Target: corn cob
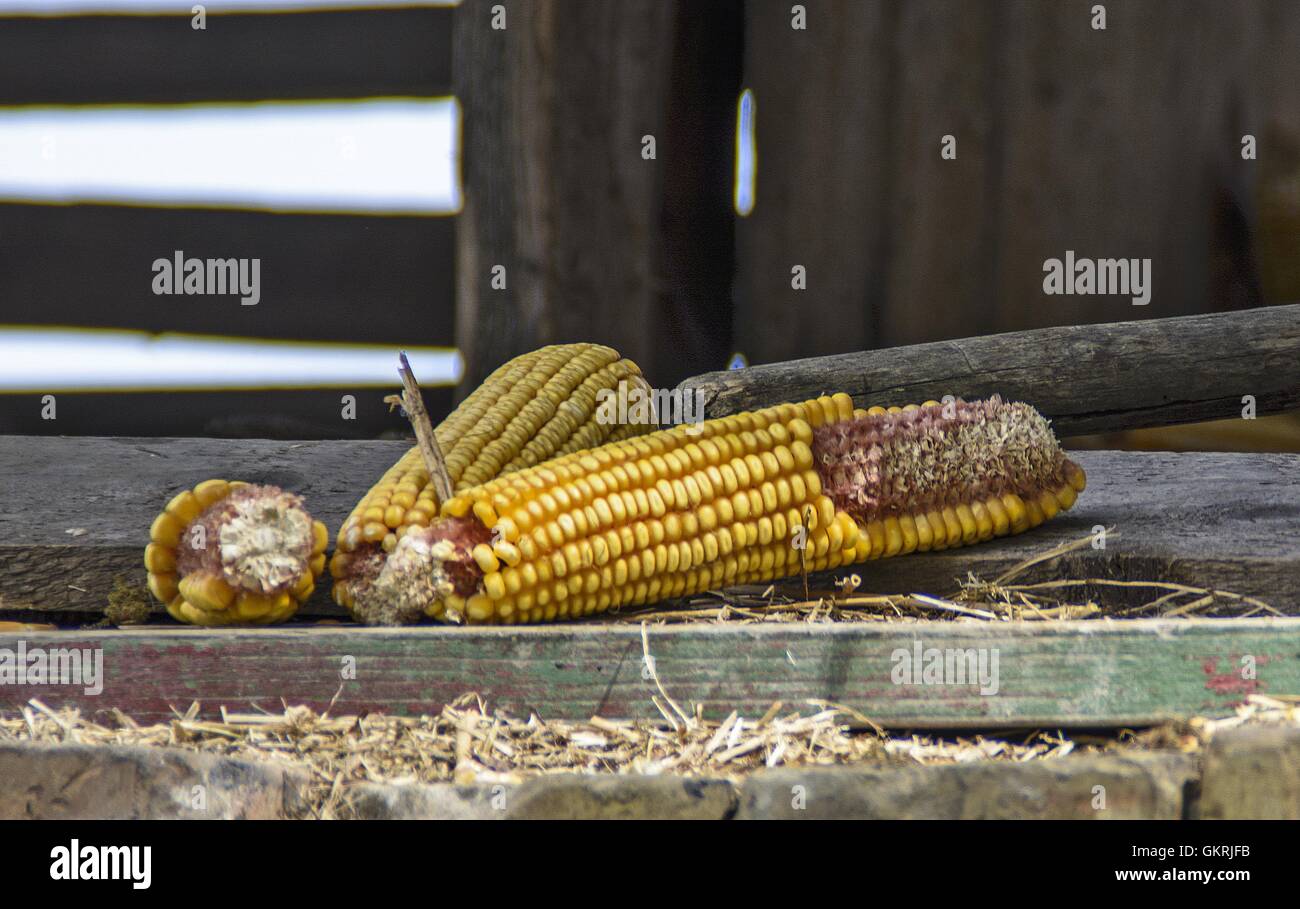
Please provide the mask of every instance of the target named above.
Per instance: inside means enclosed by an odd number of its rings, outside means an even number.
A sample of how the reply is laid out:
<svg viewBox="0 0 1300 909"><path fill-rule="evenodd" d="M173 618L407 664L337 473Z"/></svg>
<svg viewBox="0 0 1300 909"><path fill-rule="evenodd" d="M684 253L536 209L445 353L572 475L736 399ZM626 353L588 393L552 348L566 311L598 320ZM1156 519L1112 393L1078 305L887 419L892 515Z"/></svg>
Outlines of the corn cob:
<svg viewBox="0 0 1300 909"><path fill-rule="evenodd" d="M503 474L539 464L548 458L645 433L651 424L612 424L596 418L602 392L629 395L633 390L650 391L636 365L606 346L583 343L551 346L516 357L495 371L434 430L455 490L483 484ZM368 591L363 581L376 575L399 540L413 529L423 527L438 516L440 505L418 448L412 448L368 491L339 529L336 553L330 564L334 599L362 620L372 620L365 602L357 602L356 590ZM385 621L403 621L391 615Z"/></svg>
<svg viewBox="0 0 1300 909"><path fill-rule="evenodd" d="M730 584L764 582L881 557L960 546L1033 527L1072 505L1086 483L1083 471L1063 455L1045 419L1027 405L990 400L855 411L848 395L839 394L708 421L697 427L678 427L568 455L461 491L442 506L439 518L403 537L379 573L366 580L368 597L394 611L481 623L515 623L580 617L622 606L644 604Z"/></svg>
<svg viewBox="0 0 1300 909"><path fill-rule="evenodd" d="M213 479L175 496L154 520L144 558L150 590L178 621L207 626L235 624L269 624L285 621L310 597L324 569L328 532L322 522L312 520L299 498L276 487Z"/></svg>

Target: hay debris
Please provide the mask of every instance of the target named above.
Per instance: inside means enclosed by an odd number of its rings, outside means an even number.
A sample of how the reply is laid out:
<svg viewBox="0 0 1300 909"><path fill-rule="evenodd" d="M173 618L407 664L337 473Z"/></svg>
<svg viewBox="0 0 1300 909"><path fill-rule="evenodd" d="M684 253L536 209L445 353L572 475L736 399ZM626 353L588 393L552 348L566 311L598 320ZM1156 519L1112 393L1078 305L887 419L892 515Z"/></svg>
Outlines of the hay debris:
<svg viewBox="0 0 1300 909"><path fill-rule="evenodd" d="M434 715L403 717L377 715L333 717L301 705L285 706L281 714L222 712L221 721L199 721L197 703L165 724L141 725L116 710L110 726L88 720L75 709L54 710L33 699L16 715L0 715L0 740L175 747L233 758L287 763L305 772L308 780L301 793L306 817L325 819L347 816L348 788L360 782L517 783L534 776L553 773L670 774L738 780L755 771L771 767L932 765L988 761L1052 760L1074 753L1169 749L1198 754L1218 731L1246 724L1300 724L1300 696L1249 696L1231 718L1194 718L1149 729L1071 738L1058 731L1037 731L1022 737L888 735L850 707L813 700L796 707L777 702L761 717L747 718L734 711L720 722L664 709L671 722L621 721L596 717L584 722L547 721L532 713L525 719L489 708L477 694L466 694Z"/></svg>
<svg viewBox="0 0 1300 909"><path fill-rule="evenodd" d="M860 592L862 577L853 573L834 580L831 589L809 588L807 575L774 584L739 586L685 598L668 607L653 605L612 612L596 621L666 624L697 623L711 624L875 622L930 620L959 621L1053 621L1119 618L1219 618L1285 614L1262 600L1235 592L1157 580L1121 580L1109 578L1061 578L1033 583L1012 583L1030 570L1092 545L1092 534L1056 546L1016 564L989 582L972 573L945 597L926 594L868 594ZM1107 589L1127 589L1132 596L1147 592L1151 597L1134 606L1103 606L1088 594ZM1111 528L1107 539L1116 539L1120 535Z"/></svg>

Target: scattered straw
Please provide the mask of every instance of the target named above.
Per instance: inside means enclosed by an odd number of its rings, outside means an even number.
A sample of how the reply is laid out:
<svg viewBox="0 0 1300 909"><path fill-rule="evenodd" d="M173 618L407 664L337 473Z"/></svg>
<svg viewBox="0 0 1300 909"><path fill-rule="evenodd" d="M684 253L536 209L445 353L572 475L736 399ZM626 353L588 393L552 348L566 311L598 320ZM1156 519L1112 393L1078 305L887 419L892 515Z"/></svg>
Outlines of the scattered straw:
<svg viewBox="0 0 1300 909"><path fill-rule="evenodd" d="M1131 617L1162 618L1246 617L1284 614L1263 600L1235 592L1156 580L1122 580L1103 578L1064 578L1034 583L1012 583L1030 570L1092 545L1091 534L1041 552L1015 565L989 582L972 573L945 597L923 594L860 594L861 576L853 573L836 580L830 589L809 589L807 576L765 586L739 586L686 598L665 608L661 605L622 610L605 617L605 621L665 624L686 623L739 624L769 622L879 622L926 619L965 621L1050 621ZM1136 606L1103 606L1088 595L1101 590L1127 588L1131 597L1151 596ZM1111 529L1108 540L1120 536Z"/></svg>
<svg viewBox="0 0 1300 909"><path fill-rule="evenodd" d="M222 712L221 721L199 721L195 704L166 724L142 725L117 712L112 726L91 722L74 709L54 710L33 699L17 716L0 716L0 740L175 747L235 758L289 763L306 772L309 780L302 793L307 817L330 818L346 815L348 787L359 782L515 782L546 773L676 774L736 780L763 768L807 766L892 766L947 764L989 760L1018 762L1055 759L1069 754L1164 749L1198 753L1217 732L1245 724L1300 724L1300 697L1251 695L1231 718L1195 718L1138 732L1124 731L1114 736L1068 736L1044 730L1020 738L888 736L857 711L823 701L806 701L799 710L776 703L761 717L747 718L734 711L720 723L678 713L676 724L594 718L585 722L547 721L533 714L524 719L487 707L478 695L467 694L435 715L406 718L380 715L329 717L302 706L286 706L280 714Z"/></svg>

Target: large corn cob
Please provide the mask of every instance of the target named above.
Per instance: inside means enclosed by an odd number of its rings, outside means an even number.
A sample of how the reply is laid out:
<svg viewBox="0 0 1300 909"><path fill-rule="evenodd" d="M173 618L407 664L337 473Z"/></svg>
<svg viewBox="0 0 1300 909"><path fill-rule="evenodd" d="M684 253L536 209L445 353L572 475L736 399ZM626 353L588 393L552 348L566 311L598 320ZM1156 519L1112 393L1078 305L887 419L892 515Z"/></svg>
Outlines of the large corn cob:
<svg viewBox="0 0 1300 909"><path fill-rule="evenodd" d="M198 625L267 624L285 621L310 597L324 568L328 533L324 524L312 520L299 497L272 486L259 486L216 479L204 482L175 496L154 520L144 558L150 590L177 620Z"/></svg>
<svg viewBox="0 0 1300 909"><path fill-rule="evenodd" d="M1071 505L1086 483L1082 470L1063 455L1045 419L1029 406L993 400L854 411L850 397L841 394L683 426L570 454L462 491L443 505L439 518L403 537L381 571L366 581L368 597L396 611L486 622L514 623L584 616L614 607L652 602L730 584L760 582L896 554L964 545L1033 527Z"/></svg>
<svg viewBox="0 0 1300 909"><path fill-rule="evenodd" d="M434 430L453 486L457 491L485 483L505 473L539 464L552 457L641 434L650 430L652 424L612 423L597 418L603 391L626 396L637 390L646 395L650 391L635 363L622 358L614 349L594 344L584 343L549 346L514 358L494 372ZM401 622L418 616L374 615L365 601L366 580L376 575L399 540L414 528L424 527L438 515L440 505L418 448L411 448L365 495L339 529L336 554L330 564L334 599L364 621Z"/></svg>

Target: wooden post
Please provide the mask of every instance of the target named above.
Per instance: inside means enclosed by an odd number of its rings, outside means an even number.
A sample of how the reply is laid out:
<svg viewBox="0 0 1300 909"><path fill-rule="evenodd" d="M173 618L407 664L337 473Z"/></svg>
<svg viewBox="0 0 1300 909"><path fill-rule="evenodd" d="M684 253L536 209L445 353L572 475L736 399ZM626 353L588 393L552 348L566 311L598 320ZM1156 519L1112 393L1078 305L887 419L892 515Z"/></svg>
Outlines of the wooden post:
<svg viewBox="0 0 1300 909"><path fill-rule="evenodd" d="M677 21L665 140L661 148L664 180L662 224L662 295L658 314L660 346L649 360L638 361L652 382L661 387L670 386L690 375L722 368L733 350L732 286L734 274L736 222L733 203L736 107L741 86L743 37L743 0L712 0L685 6Z"/></svg>
<svg viewBox="0 0 1300 909"><path fill-rule="evenodd" d="M472 388L505 360L543 344L581 340L608 343L635 360L646 361L656 348L657 268L664 139L675 5L654 0L536 0L467 0L455 12L453 82L462 107L464 206L458 227L457 342L466 360L465 389Z"/></svg>
<svg viewBox="0 0 1300 909"><path fill-rule="evenodd" d="M775 0L747 0L744 84L754 92L757 153L756 204L751 214L737 221L736 346L755 364L871 347L875 336L873 310L881 301L888 236L884 217L889 139L886 127L891 96L886 51L895 13L893 6L844 0L813 0L799 5L806 9L805 29L793 21L792 4ZM792 287L794 267L805 269L806 290Z"/></svg>

